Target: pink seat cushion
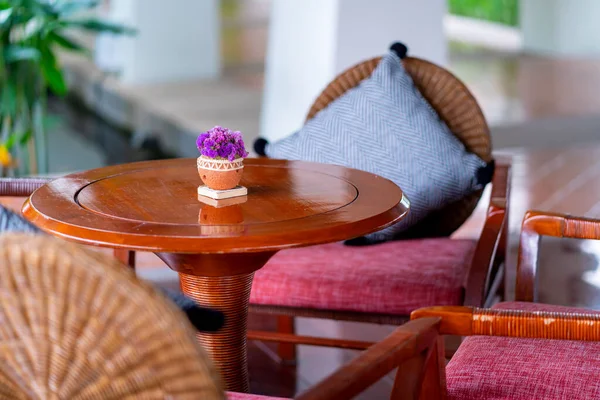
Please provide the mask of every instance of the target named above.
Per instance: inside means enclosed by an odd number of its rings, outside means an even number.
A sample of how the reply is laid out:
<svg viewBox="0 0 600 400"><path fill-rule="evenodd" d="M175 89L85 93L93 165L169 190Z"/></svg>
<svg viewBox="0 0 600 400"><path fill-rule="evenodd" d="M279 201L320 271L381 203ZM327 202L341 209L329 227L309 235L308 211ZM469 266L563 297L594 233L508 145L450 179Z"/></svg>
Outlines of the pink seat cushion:
<svg viewBox="0 0 600 400"><path fill-rule="evenodd" d="M252 394L248 394L235 392L228 392L226 393L227 397L227 400L290 400L289 398L285 398L265 396Z"/></svg>
<svg viewBox="0 0 600 400"><path fill-rule="evenodd" d="M370 246L353 247L338 243L281 251L272 258L265 267L256 272L250 299L252 304L284 306L328 310L407 315L416 308L434 305L462 305L464 281L473 255L476 242L469 240L456 240L444 238L394 241Z"/></svg>
<svg viewBox="0 0 600 400"><path fill-rule="evenodd" d="M513 400L548 399L583 400L600 398L600 343L554 340L475 336L466 338L446 368L449 399L492 399ZM582 309L529 303L508 302L499 304L493 308L541 311L599 313Z"/></svg>

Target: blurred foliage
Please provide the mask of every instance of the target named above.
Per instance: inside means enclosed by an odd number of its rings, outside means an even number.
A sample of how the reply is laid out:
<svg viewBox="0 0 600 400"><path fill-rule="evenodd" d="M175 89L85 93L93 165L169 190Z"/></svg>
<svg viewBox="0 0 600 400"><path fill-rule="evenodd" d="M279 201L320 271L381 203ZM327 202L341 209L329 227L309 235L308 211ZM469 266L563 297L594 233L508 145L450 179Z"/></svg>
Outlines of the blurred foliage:
<svg viewBox="0 0 600 400"><path fill-rule="evenodd" d="M120 25L93 17L77 16L99 5L99 0L0 0L0 148L9 150L31 144L31 139L43 132L46 93L48 89L58 95L64 95L68 89L56 50L61 49L86 55L90 52L69 33L79 30L93 32L109 32L115 34L134 34L133 30ZM29 161L35 156L29 153Z"/></svg>
<svg viewBox="0 0 600 400"><path fill-rule="evenodd" d="M515 27L519 25L519 0L448 0L448 9L450 14L474 18L503 24Z"/></svg>
<svg viewBox="0 0 600 400"><path fill-rule="evenodd" d="M241 5L239 0L221 0L220 6L222 18L227 19L232 19L238 16L240 11Z"/></svg>

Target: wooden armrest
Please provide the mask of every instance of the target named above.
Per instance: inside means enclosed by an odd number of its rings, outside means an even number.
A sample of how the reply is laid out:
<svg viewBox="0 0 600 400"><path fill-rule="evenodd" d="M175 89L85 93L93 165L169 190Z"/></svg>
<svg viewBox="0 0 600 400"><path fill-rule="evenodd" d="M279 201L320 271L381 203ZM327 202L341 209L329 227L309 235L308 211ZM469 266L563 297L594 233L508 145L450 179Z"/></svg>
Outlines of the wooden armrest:
<svg viewBox="0 0 600 400"><path fill-rule="evenodd" d="M497 161L492 183L492 191L484 225L477 244L467 279L464 304L471 306L483 306L486 299L491 285L491 281L498 272L506 256L506 243L508 235L508 218L511 172L511 164L510 159L502 159Z"/></svg>
<svg viewBox="0 0 600 400"><path fill-rule="evenodd" d="M558 237L563 237L585 239L600 239L600 219L578 217L564 214L535 211L532 210L527 212L523 220L522 232L531 232L538 235Z"/></svg>
<svg viewBox="0 0 600 400"><path fill-rule="evenodd" d="M546 236L585 239L600 239L600 220L588 218L577 217L561 214L536 211L528 211L523 220L520 241L518 263L517 268L516 301L537 301L536 281L539 247L541 236Z"/></svg>
<svg viewBox="0 0 600 400"><path fill-rule="evenodd" d="M298 396L297 399L308 400L346 399L354 397L402 364L426 352L436 344L438 337L438 330L439 318L426 318L416 321L412 321L398 328L382 341L375 344L315 386ZM414 382L414 387L410 388L404 387L398 389L399 391L416 393L420 392L420 379L413 379L408 382ZM423 371L415 369L414 374L419 375Z"/></svg>
<svg viewBox="0 0 600 400"><path fill-rule="evenodd" d="M0 196L25 197L29 196L37 189L53 179L48 178L0 178Z"/></svg>
<svg viewBox="0 0 600 400"><path fill-rule="evenodd" d="M412 320L435 317L441 318L439 333L444 334L466 336L475 335L549 339L589 341L600 341L600 314L552 312L490 309L466 307L429 307L416 310L410 315Z"/></svg>

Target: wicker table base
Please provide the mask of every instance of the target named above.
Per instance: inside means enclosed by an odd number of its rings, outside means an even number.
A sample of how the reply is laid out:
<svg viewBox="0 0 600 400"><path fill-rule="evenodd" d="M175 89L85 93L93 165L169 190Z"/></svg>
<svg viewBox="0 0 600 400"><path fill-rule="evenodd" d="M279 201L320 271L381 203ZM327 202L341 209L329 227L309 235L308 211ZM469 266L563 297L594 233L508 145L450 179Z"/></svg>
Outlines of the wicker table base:
<svg viewBox="0 0 600 400"><path fill-rule="evenodd" d="M217 367L228 391L243 392L248 392L249 386L247 364L247 320L250 294L254 271L261 268L274 253L256 253L223 255L193 254L168 254L162 253L157 255L166 262L169 267L179 272L181 288L184 293L202 305L225 312L225 325L218 333L197 333L198 339L211 356ZM220 276L223 272L230 273L235 272L236 268L240 269L239 274L234 275ZM205 276L197 276L200 271Z"/></svg>

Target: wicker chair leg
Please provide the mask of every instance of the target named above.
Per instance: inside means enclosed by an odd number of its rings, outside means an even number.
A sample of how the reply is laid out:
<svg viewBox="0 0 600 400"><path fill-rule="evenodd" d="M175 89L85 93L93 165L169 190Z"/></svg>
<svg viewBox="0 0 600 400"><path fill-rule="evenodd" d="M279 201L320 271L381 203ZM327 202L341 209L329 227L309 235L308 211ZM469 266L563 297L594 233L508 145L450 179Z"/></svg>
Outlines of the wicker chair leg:
<svg viewBox="0 0 600 400"><path fill-rule="evenodd" d="M278 343L278 355L282 363L290 365L296 365L296 345L291 343ZM295 334L295 321L294 317L285 315L278 315L277 318L277 331L280 333Z"/></svg>

